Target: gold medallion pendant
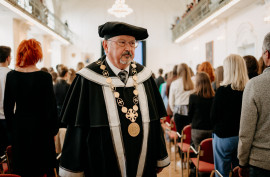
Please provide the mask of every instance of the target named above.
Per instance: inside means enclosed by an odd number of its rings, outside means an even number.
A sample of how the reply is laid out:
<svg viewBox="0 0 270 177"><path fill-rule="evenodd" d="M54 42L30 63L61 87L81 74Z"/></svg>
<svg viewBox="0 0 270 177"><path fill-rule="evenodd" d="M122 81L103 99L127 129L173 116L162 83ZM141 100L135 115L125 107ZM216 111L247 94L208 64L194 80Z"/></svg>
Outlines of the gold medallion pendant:
<svg viewBox="0 0 270 177"><path fill-rule="evenodd" d="M138 124L134 122L132 123L128 126L128 132L130 136L135 137L139 134L140 130L140 128Z"/></svg>

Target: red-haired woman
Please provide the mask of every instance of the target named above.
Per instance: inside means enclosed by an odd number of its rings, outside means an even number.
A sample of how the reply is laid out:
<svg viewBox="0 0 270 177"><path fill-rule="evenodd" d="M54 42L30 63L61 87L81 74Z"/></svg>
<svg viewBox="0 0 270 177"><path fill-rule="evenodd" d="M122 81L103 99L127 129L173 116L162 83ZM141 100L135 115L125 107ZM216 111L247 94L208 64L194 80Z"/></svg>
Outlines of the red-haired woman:
<svg viewBox="0 0 270 177"><path fill-rule="evenodd" d="M58 131L57 122L57 110L55 98L53 90L52 79L50 74L39 70L36 66L37 62L41 61L43 55L40 43L34 39L29 39L21 42L17 50L16 61L16 66L15 70L8 73L7 75L4 102L4 112L10 127L12 136L13 169L13 173L19 174L23 177L35 177L47 175L48 176L54 176L53 171L55 167L55 152L54 137Z"/></svg>
<svg viewBox="0 0 270 177"><path fill-rule="evenodd" d="M206 61L207 62L203 62L199 67L198 72L206 72L209 76L211 83L215 80L215 77L214 70L210 62Z"/></svg>

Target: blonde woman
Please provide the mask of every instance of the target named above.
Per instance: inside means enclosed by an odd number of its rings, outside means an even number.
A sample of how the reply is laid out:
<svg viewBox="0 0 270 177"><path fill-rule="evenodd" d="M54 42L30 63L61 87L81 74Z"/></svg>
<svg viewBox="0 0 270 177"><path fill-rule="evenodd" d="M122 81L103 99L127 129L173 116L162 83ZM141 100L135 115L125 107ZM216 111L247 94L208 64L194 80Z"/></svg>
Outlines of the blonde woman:
<svg viewBox="0 0 270 177"><path fill-rule="evenodd" d="M177 71L179 78L172 82L171 84L169 98L169 105L172 110L173 110L174 120L176 124L176 128L179 133L180 133L184 126L185 126L191 123L191 121L188 116L188 110L189 98L190 94L192 94L194 88L193 81L192 83L189 67L184 63L183 63L178 66Z"/></svg>
<svg viewBox="0 0 270 177"><path fill-rule="evenodd" d="M248 77L245 60L239 55L231 54L224 61L224 79L220 86L217 90L213 103L211 114L211 118L213 125L213 141L214 159L215 167L224 177L228 177L230 170L237 166L239 162L237 158L237 149L239 137L239 128L241 111L243 91L248 80Z"/></svg>

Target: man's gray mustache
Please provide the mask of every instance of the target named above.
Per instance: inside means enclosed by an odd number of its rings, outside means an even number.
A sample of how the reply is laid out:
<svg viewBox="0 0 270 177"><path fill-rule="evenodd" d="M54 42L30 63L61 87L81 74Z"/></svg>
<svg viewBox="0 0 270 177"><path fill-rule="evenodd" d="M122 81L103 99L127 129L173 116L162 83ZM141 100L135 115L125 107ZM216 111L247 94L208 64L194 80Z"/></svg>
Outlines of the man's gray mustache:
<svg viewBox="0 0 270 177"><path fill-rule="evenodd" d="M134 56L129 52L126 52L122 54L122 56L127 55L131 56L130 57Z"/></svg>

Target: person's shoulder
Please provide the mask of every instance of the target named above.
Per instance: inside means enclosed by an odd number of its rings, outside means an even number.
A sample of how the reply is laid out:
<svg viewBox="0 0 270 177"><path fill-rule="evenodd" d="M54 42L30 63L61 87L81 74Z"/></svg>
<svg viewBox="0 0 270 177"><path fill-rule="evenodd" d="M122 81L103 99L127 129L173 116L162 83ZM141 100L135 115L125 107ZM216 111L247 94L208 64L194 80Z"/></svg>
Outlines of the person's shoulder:
<svg viewBox="0 0 270 177"><path fill-rule="evenodd" d="M144 70L144 69L151 70L146 67L138 63L136 63L136 69L138 73Z"/></svg>
<svg viewBox="0 0 270 177"><path fill-rule="evenodd" d="M255 77L254 77L248 81L245 87L246 88L253 88L257 89L255 88L259 89L261 85L263 85L268 81L266 80L270 80L270 75L265 73L263 73L259 75Z"/></svg>
<svg viewBox="0 0 270 177"><path fill-rule="evenodd" d="M88 69L100 74L103 74L101 73L102 71L100 68L100 64L98 64L104 61L106 57L102 56L101 58L93 62L85 67L85 69Z"/></svg>
<svg viewBox="0 0 270 177"><path fill-rule="evenodd" d="M192 95L191 93L189 99L191 100L195 100L199 99L199 97L196 93L192 93Z"/></svg>
<svg viewBox="0 0 270 177"><path fill-rule="evenodd" d="M7 71L6 78L7 79L13 78L15 74L15 70L10 70L8 73Z"/></svg>
<svg viewBox="0 0 270 177"><path fill-rule="evenodd" d="M39 71L35 73L38 74L41 80L42 79L43 79L49 82L52 82L52 77L50 73L43 71Z"/></svg>

